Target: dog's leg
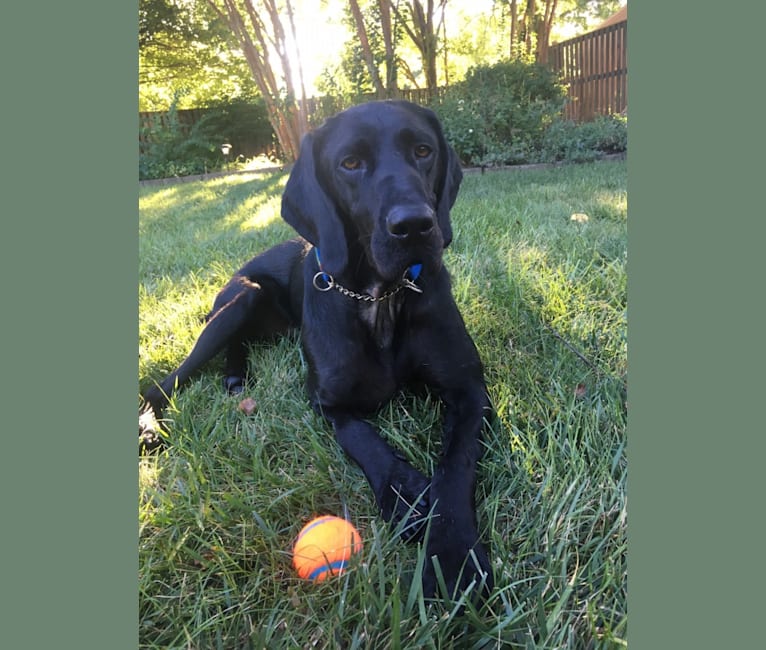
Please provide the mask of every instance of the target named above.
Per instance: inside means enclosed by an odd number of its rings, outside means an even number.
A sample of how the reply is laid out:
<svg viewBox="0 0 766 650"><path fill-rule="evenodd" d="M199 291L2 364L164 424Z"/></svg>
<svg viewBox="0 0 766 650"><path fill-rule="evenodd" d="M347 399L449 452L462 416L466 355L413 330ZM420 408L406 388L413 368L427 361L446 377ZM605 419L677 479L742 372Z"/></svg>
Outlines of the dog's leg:
<svg viewBox="0 0 766 650"><path fill-rule="evenodd" d="M243 266L217 295L205 326L190 353L180 366L166 377L157 385L150 388L143 394L144 406L139 417L139 447L142 452L161 445L161 438L158 434L159 420L171 394L180 387L206 363L226 348L228 352L224 385L230 393L237 393L244 385L247 362L247 342L272 337L300 324L300 298L303 292L302 277L302 262L309 247L304 240L294 239L278 245L254 257Z"/></svg>
<svg viewBox="0 0 766 650"><path fill-rule="evenodd" d="M163 439L160 432L162 414L172 393L179 388L200 368L218 354L241 329L246 322L256 289L246 286L236 293L233 298L213 312L190 353L178 368L165 377L160 383L147 389L143 396L144 404L139 416L139 453L147 453L163 446Z"/></svg>
<svg viewBox="0 0 766 650"><path fill-rule="evenodd" d="M224 349L241 331L251 317L256 305L260 289L258 285L251 283L241 283L239 290L235 292L223 290L216 300L216 305L212 314L197 340L192 350L179 367L164 378L159 384L148 389L144 394L144 398L157 417L161 417L162 411L167 404L169 396L178 388L185 384L192 375Z"/></svg>
<svg viewBox="0 0 766 650"><path fill-rule="evenodd" d="M158 430L159 421L172 393L186 383L195 372L226 348L228 352L224 385L229 393L237 393L243 389L246 365L247 341L260 336L270 336L289 327L289 319L277 308L274 300L259 285L241 277L235 277L218 295L211 315L189 354L179 367L168 375L157 385L150 387L143 395L145 406L139 417L139 448L142 453L161 446L162 440Z"/></svg>
<svg viewBox="0 0 766 650"><path fill-rule="evenodd" d="M484 581L483 595L488 595L494 585L488 554L479 538L475 502L476 469L481 453L481 434L486 420L490 419L492 412L479 355L452 298L444 300L432 313L441 318L423 329L432 335L423 337L414 349L416 367L420 369L424 383L440 396L443 406L442 455L431 479L429 498L435 515L431 521L426 547L428 558L437 558L449 597L465 590L475 579L477 587ZM423 574L424 594L435 594L437 590L437 575L432 561L426 561Z"/></svg>
<svg viewBox="0 0 766 650"><path fill-rule="evenodd" d="M237 394L243 392L245 388L245 379L247 372L247 356L249 348L247 342L243 340L236 340L228 345L225 356L225 362L223 384L226 391L230 394Z"/></svg>
<svg viewBox="0 0 766 650"><path fill-rule="evenodd" d="M408 541L420 540L424 531L424 520L429 510L428 495L429 481L421 472L414 468L392 447L388 444L370 424L339 410L323 409L322 413L332 424L338 442L346 454L360 466L370 485L384 519L395 525L401 524L401 536Z"/></svg>
<svg viewBox="0 0 766 650"><path fill-rule="evenodd" d="M467 386L443 392L442 397L445 407L443 442L443 454L432 478L430 497L437 515L432 522L427 543L428 558L437 557L449 596L461 593L475 580L477 590L483 579L483 595L488 595L494 584L487 551L479 539L476 516L475 501L476 464L480 455L480 436L485 417L489 416L491 409L483 382L477 381ZM433 562L427 562L423 574L424 592L430 594L437 591L437 580Z"/></svg>

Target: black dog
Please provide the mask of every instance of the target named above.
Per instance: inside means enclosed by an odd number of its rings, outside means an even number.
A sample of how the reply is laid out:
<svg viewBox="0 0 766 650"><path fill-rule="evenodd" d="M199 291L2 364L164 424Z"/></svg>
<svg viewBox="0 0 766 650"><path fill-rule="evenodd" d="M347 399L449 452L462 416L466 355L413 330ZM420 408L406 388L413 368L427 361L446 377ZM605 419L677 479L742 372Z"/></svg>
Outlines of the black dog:
<svg viewBox="0 0 766 650"><path fill-rule="evenodd" d="M331 423L340 446L364 471L384 518L423 535L423 519L432 511L427 546L428 558L436 557L450 595L484 579L484 594L493 586L488 554L478 538L474 491L480 432L490 409L480 359L452 296L448 272L442 265L442 251L452 240L450 213L463 175L453 150L447 145L437 118L431 111L406 102L371 102L344 111L304 138L299 156L286 185L282 201L282 216L302 237L282 243L249 261L223 288L191 353L175 371L143 395L147 405L158 419L172 392L219 352L226 351L224 386L230 392L241 391L245 382L248 342L299 327L308 368L307 391L313 407ZM386 403L398 389L411 383L424 384L437 393L444 404L443 455L430 480L412 466L363 419ZM437 580L433 563L428 561L422 578L426 595L436 594ZM150 426L139 427L143 445L150 448L158 438Z"/></svg>

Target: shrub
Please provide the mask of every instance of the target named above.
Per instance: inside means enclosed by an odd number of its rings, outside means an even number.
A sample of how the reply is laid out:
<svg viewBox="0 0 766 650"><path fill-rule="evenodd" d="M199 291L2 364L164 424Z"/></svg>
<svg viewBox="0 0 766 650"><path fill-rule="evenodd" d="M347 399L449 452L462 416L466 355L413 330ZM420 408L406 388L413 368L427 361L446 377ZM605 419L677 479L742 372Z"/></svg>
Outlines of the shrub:
<svg viewBox="0 0 766 650"><path fill-rule="evenodd" d="M170 106L166 126L156 126L143 130L149 144L139 156L139 180L200 174L223 167L224 160L220 147L223 142L231 143L233 155L253 156L273 150L273 132L268 120L264 103L241 100L230 101L206 108L202 118L190 127L183 125L178 118L177 97Z"/></svg>
<svg viewBox="0 0 766 650"><path fill-rule="evenodd" d="M612 115L610 116L598 116L592 121L579 124L565 119L558 119L551 124L544 134L540 157L543 162L588 162L596 159L606 153L623 152L627 150L627 117Z"/></svg>
<svg viewBox="0 0 766 650"><path fill-rule="evenodd" d="M446 137L455 148L464 165L496 165L531 162L541 145L546 128L551 124L564 105L565 91L558 81L557 75L547 67L538 63L516 60L471 69L465 80L450 87L437 105L433 107L443 121Z"/></svg>
<svg viewBox="0 0 766 650"><path fill-rule="evenodd" d="M203 173L217 164L221 155L218 149L221 139L212 137L208 131L207 122L205 118L192 125L190 129L180 122L177 111L177 103L175 99L168 112L167 126L153 126L143 130L148 142L145 150L139 154L139 180L147 179L189 175Z"/></svg>
<svg viewBox="0 0 766 650"><path fill-rule="evenodd" d="M275 148L275 136L269 120L264 99L259 98L254 100L242 99L231 100L210 106L206 110L205 116L206 120L205 131L218 138L217 146L224 142L232 144L233 154L250 158L265 153L272 153Z"/></svg>

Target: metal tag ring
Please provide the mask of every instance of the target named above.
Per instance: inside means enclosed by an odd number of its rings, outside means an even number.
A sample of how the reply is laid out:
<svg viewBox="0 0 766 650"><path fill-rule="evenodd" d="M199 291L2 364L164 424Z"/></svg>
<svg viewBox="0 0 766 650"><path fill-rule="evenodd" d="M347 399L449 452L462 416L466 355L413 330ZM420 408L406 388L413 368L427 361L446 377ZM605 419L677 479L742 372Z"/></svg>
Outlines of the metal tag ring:
<svg viewBox="0 0 766 650"><path fill-rule="evenodd" d="M328 291L332 289L334 285L334 281L332 277L328 274L322 271L318 271L314 276L312 282L313 286L319 291L324 292ZM325 284L320 284L322 282Z"/></svg>

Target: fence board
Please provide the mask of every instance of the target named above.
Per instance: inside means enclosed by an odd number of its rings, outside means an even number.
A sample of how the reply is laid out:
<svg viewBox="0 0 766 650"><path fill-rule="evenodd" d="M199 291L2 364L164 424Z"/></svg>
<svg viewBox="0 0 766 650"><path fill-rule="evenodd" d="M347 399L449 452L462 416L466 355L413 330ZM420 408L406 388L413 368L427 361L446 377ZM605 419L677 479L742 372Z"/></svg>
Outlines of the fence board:
<svg viewBox="0 0 766 650"><path fill-rule="evenodd" d="M577 121L589 121L597 115L621 113L627 109L627 19L609 26L551 46L549 52L549 65L558 72L567 88L567 104L564 110L565 118Z"/></svg>

